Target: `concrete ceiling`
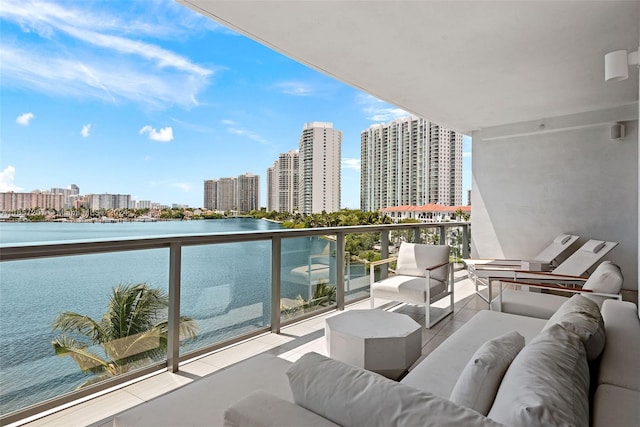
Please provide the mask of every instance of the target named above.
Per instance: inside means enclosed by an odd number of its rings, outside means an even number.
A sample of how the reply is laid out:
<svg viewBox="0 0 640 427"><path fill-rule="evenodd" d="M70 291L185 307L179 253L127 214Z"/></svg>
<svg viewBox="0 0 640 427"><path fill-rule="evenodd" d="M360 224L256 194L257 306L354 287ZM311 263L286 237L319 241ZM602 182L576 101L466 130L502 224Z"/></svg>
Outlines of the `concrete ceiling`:
<svg viewBox="0 0 640 427"><path fill-rule="evenodd" d="M176 0L181 3L297 61L418 115L463 133L483 128L619 106L638 102L638 70L634 66L626 82L604 83L604 54L618 49L637 50L640 38L640 1L293 1L258 0L254 1Z"/></svg>

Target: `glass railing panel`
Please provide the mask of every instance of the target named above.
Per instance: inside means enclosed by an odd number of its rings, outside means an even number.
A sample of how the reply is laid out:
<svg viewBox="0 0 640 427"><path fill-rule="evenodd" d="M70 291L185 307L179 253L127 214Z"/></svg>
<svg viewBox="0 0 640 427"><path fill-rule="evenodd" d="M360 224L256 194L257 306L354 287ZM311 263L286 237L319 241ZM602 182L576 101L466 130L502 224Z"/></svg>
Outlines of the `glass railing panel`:
<svg viewBox="0 0 640 427"><path fill-rule="evenodd" d="M381 260L381 237L379 232L370 232L368 233L350 233L345 236L346 263L345 280L345 303L346 303L369 296L370 278L370 262ZM378 265L375 269L376 279L379 278L380 267ZM391 246L388 250L392 250Z"/></svg>
<svg viewBox="0 0 640 427"><path fill-rule="evenodd" d="M270 325L271 299L271 240L263 240L253 242L214 244L182 248L181 300L180 315L196 322L197 331L194 338L183 340L180 351L183 354L225 341Z"/></svg>
<svg viewBox="0 0 640 427"><path fill-rule="evenodd" d="M336 307L337 268L340 268L341 262L336 259L336 239L334 235L320 236L289 238L282 239L281 265L281 299L280 304L281 320L286 321L328 307Z"/></svg>
<svg viewBox="0 0 640 427"><path fill-rule="evenodd" d="M0 343L0 413L6 414L55 397L59 397L75 390L166 359L166 329L161 325L167 314L168 270L168 249L157 249L114 253L85 255L3 262L0 278Z"/></svg>

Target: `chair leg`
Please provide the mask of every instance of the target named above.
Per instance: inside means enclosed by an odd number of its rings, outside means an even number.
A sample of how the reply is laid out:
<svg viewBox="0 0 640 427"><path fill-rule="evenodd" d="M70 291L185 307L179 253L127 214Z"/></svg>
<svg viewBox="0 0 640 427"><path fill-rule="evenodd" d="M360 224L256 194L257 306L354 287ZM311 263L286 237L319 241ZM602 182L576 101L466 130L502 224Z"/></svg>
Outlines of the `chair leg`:
<svg viewBox="0 0 640 427"><path fill-rule="evenodd" d="M373 309L374 309L375 305L374 304L374 299L373 294L370 293L370 308Z"/></svg>

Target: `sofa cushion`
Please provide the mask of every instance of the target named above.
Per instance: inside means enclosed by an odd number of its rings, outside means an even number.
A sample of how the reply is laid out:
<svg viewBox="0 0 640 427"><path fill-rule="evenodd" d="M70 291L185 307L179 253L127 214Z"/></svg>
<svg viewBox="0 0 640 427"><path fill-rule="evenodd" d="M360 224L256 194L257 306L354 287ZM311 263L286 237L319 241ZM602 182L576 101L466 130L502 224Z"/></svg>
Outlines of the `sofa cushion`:
<svg viewBox="0 0 640 427"><path fill-rule="evenodd" d="M479 348L464 368L449 398L453 402L472 409L484 415L488 414L506 370L525 344L525 338L516 331L513 331L488 341Z"/></svg>
<svg viewBox="0 0 640 427"><path fill-rule="evenodd" d="M580 295L576 294L567 300L547 322L545 329L555 324L561 324L567 329L577 334L581 338L586 350L588 361L594 360L598 357L604 348L605 342L605 336L604 323L599 308L596 303L591 300Z"/></svg>
<svg viewBox="0 0 640 427"><path fill-rule="evenodd" d="M233 405L225 411L224 418L224 427L263 427L270 426L277 427L294 426L317 427L336 427L337 425L328 420L289 401L285 400L266 392L260 390L250 394Z"/></svg>
<svg viewBox="0 0 640 427"><path fill-rule="evenodd" d="M355 426L493 426L499 425L474 411L455 404L448 400L390 380L379 375L314 353L306 353L286 371L295 403L344 427Z"/></svg>
<svg viewBox="0 0 640 427"><path fill-rule="evenodd" d="M640 392L612 385L602 384L597 388L594 399L593 421L592 424L595 427L615 427L640 426Z"/></svg>
<svg viewBox="0 0 640 427"><path fill-rule="evenodd" d="M605 322L606 342L600 363L598 383L615 385L638 391L640 391L640 320L638 316L638 309L634 303L614 300L608 300L603 303L602 314Z"/></svg>
<svg viewBox="0 0 640 427"><path fill-rule="evenodd" d="M542 332L517 355L505 374L488 417L509 426L589 426L589 370L584 347L579 336L558 324L554 324Z"/></svg>
<svg viewBox="0 0 640 427"><path fill-rule="evenodd" d="M622 288L623 282L623 277L619 266L609 261L604 261L597 267L587 280L583 286L583 289L601 293L612 294L618 294ZM601 306L606 297L594 295L584 294L584 296L594 301L600 306Z"/></svg>

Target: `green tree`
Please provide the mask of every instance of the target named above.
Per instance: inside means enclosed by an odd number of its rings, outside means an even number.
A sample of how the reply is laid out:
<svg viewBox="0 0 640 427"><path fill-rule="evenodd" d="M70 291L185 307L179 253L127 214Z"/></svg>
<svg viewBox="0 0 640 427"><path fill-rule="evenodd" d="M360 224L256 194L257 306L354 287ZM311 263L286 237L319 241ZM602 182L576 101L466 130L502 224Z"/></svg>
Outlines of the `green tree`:
<svg viewBox="0 0 640 427"><path fill-rule="evenodd" d="M70 356L78 365L83 372L97 375L80 385L80 388L144 365L166 354L168 335L168 322L166 318L168 303L168 295L162 290L150 287L146 282L137 284L118 284L112 291L105 314L98 320L73 312L65 312L58 315L53 324L53 329L62 332L52 343L56 356ZM188 317L180 316L180 337L190 338L196 336L196 322Z"/></svg>

